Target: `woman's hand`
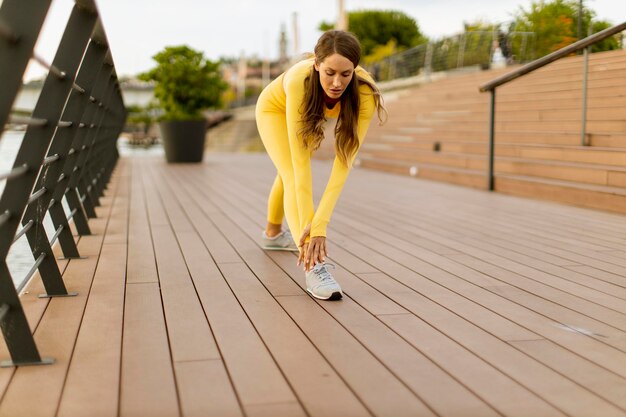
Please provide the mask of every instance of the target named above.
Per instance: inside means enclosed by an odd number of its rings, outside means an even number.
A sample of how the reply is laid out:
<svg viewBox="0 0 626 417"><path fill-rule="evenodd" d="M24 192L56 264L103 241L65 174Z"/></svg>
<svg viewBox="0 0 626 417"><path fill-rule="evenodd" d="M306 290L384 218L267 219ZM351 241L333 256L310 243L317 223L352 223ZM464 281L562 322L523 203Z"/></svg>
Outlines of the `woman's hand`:
<svg viewBox="0 0 626 417"><path fill-rule="evenodd" d="M306 254L308 250L308 245L309 245L306 241L307 238L310 234L311 225L309 223L309 225L305 227L305 228L298 244L298 246L300 249L299 257L297 263L298 266L304 262ZM305 267L306 269L306 264Z"/></svg>
<svg viewBox="0 0 626 417"><path fill-rule="evenodd" d="M309 237L311 227L310 223L304 230L299 242L300 254L296 265L304 264L304 270L308 272L310 270L318 263L324 262L327 255L326 244L326 238L323 236L314 237L310 239L310 242L306 242L307 237Z"/></svg>
<svg viewBox="0 0 626 417"><path fill-rule="evenodd" d="M316 264L324 262L327 255L326 244L326 237L322 236L311 237L305 252L304 263L304 267L307 272L313 268Z"/></svg>

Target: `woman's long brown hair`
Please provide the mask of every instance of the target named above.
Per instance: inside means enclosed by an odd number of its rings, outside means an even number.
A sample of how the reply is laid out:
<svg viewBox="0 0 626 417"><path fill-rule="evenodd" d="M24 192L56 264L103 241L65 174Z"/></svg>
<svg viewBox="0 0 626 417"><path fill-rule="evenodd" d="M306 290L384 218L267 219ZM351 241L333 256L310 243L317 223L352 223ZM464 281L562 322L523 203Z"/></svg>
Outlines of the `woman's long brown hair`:
<svg viewBox="0 0 626 417"><path fill-rule="evenodd" d="M349 84L341 96L341 108L335 130L335 152L340 161L348 166L359 147L357 131L360 103L359 85L364 83L371 89L380 122L383 123L386 113L380 92L374 84L362 78L357 76L355 71ZM324 91L321 85L318 71L313 66L305 81L305 94L301 109L302 117L302 126L299 132L305 148L313 150L317 150L324 138L324 123L326 119L324 113ZM359 63L361 55L361 48L358 40L353 34L344 31L332 30L324 33L318 41L314 51L316 64L322 63L329 55L337 53L350 60L356 69Z"/></svg>

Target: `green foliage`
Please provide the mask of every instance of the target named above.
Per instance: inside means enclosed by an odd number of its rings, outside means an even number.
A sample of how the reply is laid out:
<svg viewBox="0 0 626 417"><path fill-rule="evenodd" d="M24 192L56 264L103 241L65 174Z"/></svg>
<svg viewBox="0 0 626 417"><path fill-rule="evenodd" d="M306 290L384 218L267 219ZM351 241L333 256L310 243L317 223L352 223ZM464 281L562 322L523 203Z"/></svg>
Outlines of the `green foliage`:
<svg viewBox="0 0 626 417"><path fill-rule="evenodd" d="M140 131L147 133L150 127L156 120L156 115L158 112L158 108L155 103L151 103L144 107L137 105L130 105L126 106L127 115L126 124L128 128L133 131Z"/></svg>
<svg viewBox="0 0 626 417"><path fill-rule="evenodd" d="M543 1L532 2L528 10L520 7L515 16L514 30L534 32L535 36L534 45L536 58L541 57L564 47L578 40L578 0L555 0L547 2ZM605 22L593 22L595 12L583 6L582 21L582 37L587 37L590 25L594 33L611 25ZM593 52L615 49L619 46L616 39L608 39L597 44L592 48Z"/></svg>
<svg viewBox="0 0 626 417"><path fill-rule="evenodd" d="M370 54L363 58L363 62L366 64L370 64L376 62L381 61L385 58L393 54L397 51L397 45L395 39L390 39L387 44L381 45L376 45L372 50Z"/></svg>
<svg viewBox="0 0 626 417"><path fill-rule="evenodd" d="M323 32L334 29L334 27L335 27L333 23L323 22L321 24L320 22L319 30Z"/></svg>
<svg viewBox="0 0 626 417"><path fill-rule="evenodd" d="M367 56L375 52L375 48L381 45L388 45L390 41L394 41L397 48L395 52L407 49L427 41L421 33L415 20L404 13L399 11L367 10L356 11L348 12L348 30L356 35L361 43L363 55ZM320 30L325 31L333 28L333 25L323 21L319 26Z"/></svg>
<svg viewBox="0 0 626 417"><path fill-rule="evenodd" d="M591 51L592 53L604 51L620 49L620 41L617 34L616 36L610 37L591 46ZM596 21L591 24L592 29L592 33L596 33L613 26L611 23L604 21Z"/></svg>
<svg viewBox="0 0 626 417"><path fill-rule="evenodd" d="M164 111L163 120L187 120L202 119L201 110L220 106L222 93L227 87L219 71L219 64L206 59L202 53L183 45L166 47L160 52L153 56L157 64L155 68L138 76L142 80L155 82L154 94Z"/></svg>

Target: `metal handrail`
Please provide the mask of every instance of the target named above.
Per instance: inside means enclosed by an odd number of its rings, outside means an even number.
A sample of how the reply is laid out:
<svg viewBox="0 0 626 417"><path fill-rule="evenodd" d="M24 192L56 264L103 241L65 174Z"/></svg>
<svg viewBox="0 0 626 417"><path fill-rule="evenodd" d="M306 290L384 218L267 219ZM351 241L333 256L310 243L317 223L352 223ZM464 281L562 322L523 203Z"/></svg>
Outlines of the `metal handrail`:
<svg viewBox="0 0 626 417"><path fill-rule="evenodd" d="M495 117L496 95L496 88L542 67L548 64L582 49L586 48L609 37L626 30L626 21L620 24L596 33L525 65L517 69L492 80L484 84L479 87L480 92L491 91L491 96L489 106L490 106L488 166L488 178L487 189L492 192L495 188L494 173L495 147ZM583 129L581 134L584 144L585 128L585 120L583 120ZM584 90L586 90L586 60L585 62ZM586 103L583 101L583 117L585 117L586 111ZM586 94L583 90L583 100L586 99ZM589 55L585 54L585 60Z"/></svg>
<svg viewBox="0 0 626 417"><path fill-rule="evenodd" d="M541 58L527 64L509 73L503 75L480 86L479 90L483 92L495 89L495 88L511 81L546 65L579 50L583 49L591 45L616 34L626 29L626 22L620 24L604 30L578 41Z"/></svg>

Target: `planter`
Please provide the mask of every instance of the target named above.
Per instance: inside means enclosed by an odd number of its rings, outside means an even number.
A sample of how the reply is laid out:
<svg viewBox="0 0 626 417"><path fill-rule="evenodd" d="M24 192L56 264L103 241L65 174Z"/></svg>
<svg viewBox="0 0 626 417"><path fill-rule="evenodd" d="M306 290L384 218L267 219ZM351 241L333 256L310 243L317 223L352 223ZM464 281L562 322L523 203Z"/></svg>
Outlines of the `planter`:
<svg viewBox="0 0 626 417"><path fill-rule="evenodd" d="M201 162L203 158L207 121L203 119L204 120L177 121L162 121L158 123L161 131L161 136L167 162Z"/></svg>

